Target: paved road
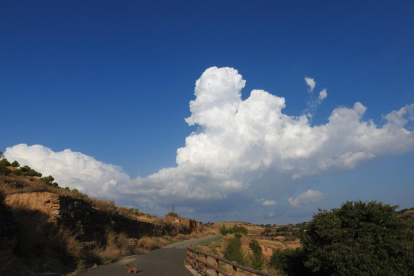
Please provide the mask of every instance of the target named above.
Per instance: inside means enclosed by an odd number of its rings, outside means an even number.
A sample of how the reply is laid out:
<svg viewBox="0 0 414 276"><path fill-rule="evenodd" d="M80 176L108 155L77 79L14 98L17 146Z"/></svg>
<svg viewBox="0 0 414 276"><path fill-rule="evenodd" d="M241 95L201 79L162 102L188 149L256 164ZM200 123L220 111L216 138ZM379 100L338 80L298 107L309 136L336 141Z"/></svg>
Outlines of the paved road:
<svg viewBox="0 0 414 276"><path fill-rule="evenodd" d="M193 274L184 267L183 262L186 258L186 247L191 244L196 244L204 240L214 237L219 235L214 235L196 239L184 241L171 244L163 248L152 251L146 254L139 255L125 258L115 263L94 268L89 271L78 274L84 276L105 276L126 275L127 271L125 267L126 264L133 265L137 264L138 272L139 276L193 276Z"/></svg>

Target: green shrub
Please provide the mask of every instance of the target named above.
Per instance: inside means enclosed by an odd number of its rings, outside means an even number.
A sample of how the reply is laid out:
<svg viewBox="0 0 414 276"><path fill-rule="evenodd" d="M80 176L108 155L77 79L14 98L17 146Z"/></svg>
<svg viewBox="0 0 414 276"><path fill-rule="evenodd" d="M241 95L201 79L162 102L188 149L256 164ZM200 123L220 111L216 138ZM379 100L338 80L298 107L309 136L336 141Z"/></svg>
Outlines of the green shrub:
<svg viewBox="0 0 414 276"><path fill-rule="evenodd" d="M224 235L228 234L228 229L224 226L226 225L222 225L219 230L220 234Z"/></svg>
<svg viewBox="0 0 414 276"><path fill-rule="evenodd" d="M169 216L174 217L178 217L180 216L176 213L174 212L170 212L166 215Z"/></svg>
<svg viewBox="0 0 414 276"><path fill-rule="evenodd" d="M306 260L305 265L314 272L324 275L411 275L414 270L414 239L413 226L411 222L402 220L394 210L398 207L373 201L367 203L360 201L356 202L346 202L338 209L333 209L329 212L321 209L313 218L312 222L306 227L306 231L302 237L302 243Z"/></svg>
<svg viewBox="0 0 414 276"><path fill-rule="evenodd" d="M223 254L224 252L224 258L228 260L237 262L239 264L245 264L244 255L242 251L242 244L241 240L235 237L231 239L230 239L225 248Z"/></svg>
<svg viewBox="0 0 414 276"><path fill-rule="evenodd" d="M28 166L26 165L20 168L22 172L27 172L31 170L32 169Z"/></svg>
<svg viewBox="0 0 414 276"><path fill-rule="evenodd" d="M304 264L306 259L306 255L304 253L302 248L295 249L287 249L283 251L279 249L274 252L271 257L269 265L274 268L278 271L280 275L298 276L307 275L313 275L310 269L306 268Z"/></svg>
<svg viewBox="0 0 414 276"><path fill-rule="evenodd" d="M248 233L248 229L246 227L234 225L232 227L228 228L225 227L225 225L222 225L219 230L222 235L231 234L239 233L245 235L249 234Z"/></svg>
<svg viewBox="0 0 414 276"><path fill-rule="evenodd" d="M11 166L14 167L18 167L21 165L16 161L15 161L11 163Z"/></svg>
<svg viewBox="0 0 414 276"><path fill-rule="evenodd" d="M9 161L5 158L3 158L0 162L0 166L5 166L3 167L10 166L11 165Z"/></svg>
<svg viewBox="0 0 414 276"><path fill-rule="evenodd" d="M0 166L0 175L6 175L6 176L10 174L11 172L12 171L5 166Z"/></svg>
<svg viewBox="0 0 414 276"><path fill-rule="evenodd" d="M171 211L166 215L168 216L175 217L179 217L179 215L175 212L175 208L173 205Z"/></svg>
<svg viewBox="0 0 414 276"><path fill-rule="evenodd" d="M42 182L43 182L48 185L54 187L59 187L58 183L54 182L53 183L54 179L51 175L50 175L46 177L42 177L38 179Z"/></svg>
<svg viewBox="0 0 414 276"><path fill-rule="evenodd" d="M29 167L29 166L26 165L20 168L20 169L22 173L22 175L27 176L34 176L41 177L42 175L42 174L36 171Z"/></svg>
<svg viewBox="0 0 414 276"><path fill-rule="evenodd" d="M235 237L238 239L241 239L243 235L240 233L235 233L234 236Z"/></svg>
<svg viewBox="0 0 414 276"><path fill-rule="evenodd" d="M264 260L263 257L262 250L257 240L253 239L252 239L249 244L249 246L253 253L251 257L251 260L252 266L254 269L261 270L263 267Z"/></svg>

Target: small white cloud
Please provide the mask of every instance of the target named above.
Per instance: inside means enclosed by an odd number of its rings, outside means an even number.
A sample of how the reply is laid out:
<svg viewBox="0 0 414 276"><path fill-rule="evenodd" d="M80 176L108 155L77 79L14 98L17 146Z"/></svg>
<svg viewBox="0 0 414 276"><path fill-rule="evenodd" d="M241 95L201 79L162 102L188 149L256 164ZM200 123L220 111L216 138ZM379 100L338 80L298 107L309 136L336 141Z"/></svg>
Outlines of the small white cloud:
<svg viewBox="0 0 414 276"><path fill-rule="evenodd" d="M254 200L261 205L265 206L269 206L277 204L277 202L273 200L266 200L263 198L259 199Z"/></svg>
<svg viewBox="0 0 414 276"><path fill-rule="evenodd" d="M317 191L312 190L308 190L308 191L304 193L295 198L297 199L289 198L288 201L292 206L296 207L300 207L300 205L304 204L308 204L318 202L322 199L327 196L327 194Z"/></svg>
<svg viewBox="0 0 414 276"><path fill-rule="evenodd" d="M267 206L275 205L276 203L276 201L272 200L267 200L263 201L262 205Z"/></svg>
<svg viewBox="0 0 414 276"><path fill-rule="evenodd" d="M309 87L309 92L313 92L314 89L316 85L315 79L306 77L304 78L306 82Z"/></svg>
<svg viewBox="0 0 414 276"><path fill-rule="evenodd" d="M326 89L323 89L319 94L319 99L320 101L326 98L327 97L327 93Z"/></svg>

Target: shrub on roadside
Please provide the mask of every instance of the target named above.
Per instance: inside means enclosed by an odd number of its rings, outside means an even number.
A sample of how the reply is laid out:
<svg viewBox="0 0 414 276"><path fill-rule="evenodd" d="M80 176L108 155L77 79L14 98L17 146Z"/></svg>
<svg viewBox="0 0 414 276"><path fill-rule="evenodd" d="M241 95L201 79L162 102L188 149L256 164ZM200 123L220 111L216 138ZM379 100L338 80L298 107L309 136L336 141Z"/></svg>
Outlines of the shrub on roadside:
<svg viewBox="0 0 414 276"><path fill-rule="evenodd" d="M305 255L302 248L298 248L296 249L287 249L282 251L279 249L274 252L271 257L269 265L278 271L281 276L293 276L312 275L311 270L305 267L304 263L306 259Z"/></svg>
<svg viewBox="0 0 414 276"><path fill-rule="evenodd" d="M263 267L264 260L261 247L260 246L257 240L253 239L252 239L249 244L250 249L251 249L253 254L250 257L251 263L253 268L259 270L261 270Z"/></svg>
<svg viewBox="0 0 414 276"><path fill-rule="evenodd" d="M236 237L232 237L228 242L224 250L223 255L224 253L224 258L228 260L237 262L239 264L245 265L245 257L242 250L242 243L240 239Z"/></svg>

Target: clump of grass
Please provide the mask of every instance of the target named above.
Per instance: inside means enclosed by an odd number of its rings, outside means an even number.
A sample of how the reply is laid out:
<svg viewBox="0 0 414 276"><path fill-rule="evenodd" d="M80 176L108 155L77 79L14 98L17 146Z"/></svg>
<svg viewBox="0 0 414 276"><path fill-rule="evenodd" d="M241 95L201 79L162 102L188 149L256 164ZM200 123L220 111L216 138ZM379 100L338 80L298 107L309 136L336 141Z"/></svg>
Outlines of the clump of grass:
<svg viewBox="0 0 414 276"><path fill-rule="evenodd" d="M160 248L168 244L168 241L159 237L151 237L145 236L138 240L138 245L148 251Z"/></svg>

